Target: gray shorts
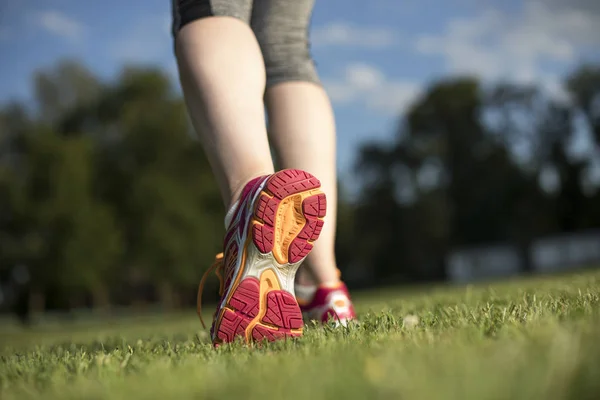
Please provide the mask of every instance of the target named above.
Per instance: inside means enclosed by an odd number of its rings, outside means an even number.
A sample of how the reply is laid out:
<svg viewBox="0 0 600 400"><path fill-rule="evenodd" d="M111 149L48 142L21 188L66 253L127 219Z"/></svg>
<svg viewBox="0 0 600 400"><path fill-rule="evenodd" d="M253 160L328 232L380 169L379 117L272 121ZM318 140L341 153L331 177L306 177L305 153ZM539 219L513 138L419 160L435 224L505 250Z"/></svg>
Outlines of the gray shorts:
<svg viewBox="0 0 600 400"><path fill-rule="evenodd" d="M308 29L315 0L172 0L173 5L172 10L173 17L172 30L174 38L183 26L198 19L214 16L228 16L237 18L249 24L253 31L260 45L265 64L267 76L267 86L271 86L277 83L289 81L306 81L319 84L319 79L310 53Z"/></svg>

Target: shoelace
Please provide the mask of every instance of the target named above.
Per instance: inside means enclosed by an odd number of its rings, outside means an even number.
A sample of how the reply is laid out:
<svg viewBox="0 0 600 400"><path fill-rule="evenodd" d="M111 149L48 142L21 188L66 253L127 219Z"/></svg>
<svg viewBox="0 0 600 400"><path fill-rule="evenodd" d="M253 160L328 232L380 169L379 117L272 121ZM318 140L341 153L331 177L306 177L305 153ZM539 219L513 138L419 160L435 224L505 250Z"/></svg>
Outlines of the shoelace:
<svg viewBox="0 0 600 400"><path fill-rule="evenodd" d="M206 326L202 316L202 295L204 288L206 280L213 271L219 280L219 296L223 296L225 282L222 274L224 265L223 260L224 254L220 253L216 255L214 263L211 266L204 274L199 284L197 298L197 313L202 325L206 330Z"/></svg>

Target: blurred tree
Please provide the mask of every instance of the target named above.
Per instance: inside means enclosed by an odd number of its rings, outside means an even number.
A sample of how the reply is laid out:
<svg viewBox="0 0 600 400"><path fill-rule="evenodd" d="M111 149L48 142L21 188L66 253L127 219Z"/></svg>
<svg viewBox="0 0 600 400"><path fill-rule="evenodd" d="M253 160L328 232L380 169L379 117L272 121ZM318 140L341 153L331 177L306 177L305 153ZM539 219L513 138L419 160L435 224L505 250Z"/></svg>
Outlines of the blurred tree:
<svg viewBox="0 0 600 400"><path fill-rule="evenodd" d="M137 273L141 272L159 286L163 304L168 307L178 303L178 292L174 287L195 285L204 266L209 265L220 248L223 231L222 220L223 212L219 194L208 164L198 143L191 139L191 131L184 104L181 98L174 93L167 76L158 69L126 67L115 85L107 86L93 103L72 110L62 121L62 128L85 132L96 140L95 162L97 167L96 186L97 194L109 204L116 213L125 234L127 246L124 263Z"/></svg>
<svg viewBox="0 0 600 400"><path fill-rule="evenodd" d="M121 235L111 210L99 200L93 197L93 167L91 153L93 144L87 137L61 139L60 160L51 174L51 184L54 194L53 201L48 204L63 222L68 230L65 234L62 252L60 256L61 267L56 268L60 271L59 282L61 287L73 293L91 292L96 309L109 307L110 297L108 286L117 282L119 257L122 250Z"/></svg>
<svg viewBox="0 0 600 400"><path fill-rule="evenodd" d="M201 274L221 248L224 212L214 179L199 143L194 140L184 104L165 73L155 68L126 67L114 81L102 82L83 65L66 59L47 71L38 71L34 78L37 109L30 110L18 103L6 105L0 112L0 280L17 266L25 266L29 272L29 309L44 308L43 294L54 291L71 299L74 306L90 294L96 307L108 305L117 287L122 293L134 276L155 286L165 307L178 306L194 289ZM451 248L508 241L526 247L532 239L542 235L600 226L600 190L585 180L600 161L598 149L576 158L569 150L581 126L585 126L600 145L600 69L584 65L567 79L571 100L553 96L534 86L507 84L484 86L474 79L464 78L435 81L399 120L397 131L391 143L367 143L360 148L355 170L361 189L357 203L346 201L341 181L336 250L342 271L348 266L370 268L380 283L444 278L444 258ZM127 293L130 302L137 293L132 290Z"/></svg>
<svg viewBox="0 0 600 400"><path fill-rule="evenodd" d="M583 115L589 128L593 134L597 144L600 144L600 66L592 65L583 65L567 78L567 86L573 98Z"/></svg>
<svg viewBox="0 0 600 400"><path fill-rule="evenodd" d="M120 80L116 93L126 97L117 116L122 133L123 159L117 160L117 174L124 177L130 189L129 194L114 204L122 206L120 215L127 223L131 253L130 262L139 268L145 268L159 286L163 305L167 307L180 304L179 291L175 287L188 287L197 283L201 273L213 260L214 254L220 250L223 231L223 212L219 194L208 164L198 143L191 140L190 129L184 104L180 98L175 96L165 75L157 69L129 69L125 71ZM106 161L111 159L108 154L102 158Z"/></svg>
<svg viewBox="0 0 600 400"><path fill-rule="evenodd" d="M48 123L58 123L61 118L72 109L86 106L90 103L98 96L102 89L102 85L94 75L83 65L75 60L65 59L58 62L54 67L47 70L36 71L33 78L36 102L40 119Z"/></svg>
<svg viewBox="0 0 600 400"><path fill-rule="evenodd" d="M13 230L11 247L14 254L14 261L27 266L32 274L31 308L43 308L42 296L46 285L56 285L71 295L69 299L75 299L77 295L88 291L92 293L98 305L108 305L107 284L116 267L120 249L120 236L109 211L92 197L92 166L90 152L91 144L86 138L62 138L43 126L39 126L26 135L26 148L24 164L27 166L22 180L12 188L12 201L11 208L17 229Z"/></svg>
<svg viewBox="0 0 600 400"><path fill-rule="evenodd" d="M401 269L403 278L418 279L441 279L444 275L444 255L453 247L508 241L528 243L534 230L527 225L544 209L543 198L537 184L537 176L528 176L516 161L505 136L511 133L512 125L505 119L514 117L500 110L507 103L497 100L503 92L501 88L492 91L491 102L476 80L466 78L438 82L432 85L418 101L411 106L402 120L393 146L367 144L361 150L358 165L365 187L363 200L357 211L361 232L371 232L370 239L363 240L371 246L363 253L382 267L381 276L397 275ZM539 129L549 135L553 126L556 130L564 129L564 118L559 120L563 125L555 126L558 119L553 113L557 108L548 108L546 114L535 114L540 121ZM531 111L520 104L517 111L525 114Z"/></svg>
<svg viewBox="0 0 600 400"><path fill-rule="evenodd" d="M82 295L91 294L96 306L109 305L109 287L125 284L133 272L160 287L165 306L176 304L180 289L195 288L204 267L208 266L220 249L223 231L223 211L218 190L199 144L192 140L190 126L182 99L173 90L167 76L158 69L127 67L114 83L102 83L82 65L69 60L58 63L53 69L38 72L34 78L38 109L30 118L21 105L10 105L0 115L1 143L0 192L2 234L0 238L3 265L26 264L32 274L30 303L33 308L43 308L42 294L51 286L58 288L77 304ZM21 161L8 163L8 159Z"/></svg>
<svg viewBox="0 0 600 400"><path fill-rule="evenodd" d="M564 99L555 97L535 87L527 87L512 85L501 85L494 90L489 98L491 111L501 116L500 133L514 153L518 154L525 173L543 183L544 178L553 177L554 184L545 186L545 197L549 200L544 203L551 207L543 212L538 211L536 215L544 217L535 222L523 212L521 216L530 220L532 226L537 225L538 229L528 232L530 236L544 234L555 231L568 232L583 228L586 223L586 201L583 184L583 176L590 163L589 157L578 157L568 153L575 138L576 130L575 116L577 112L576 105Z"/></svg>
<svg viewBox="0 0 600 400"><path fill-rule="evenodd" d="M595 142L595 146L591 146L591 159L586 168L585 175L587 179L584 185L588 196L585 200L585 221L580 222L587 228L597 228L600 224L600 182L597 181L598 173L600 169L600 65L583 65L572 73L567 80L567 86L571 96L579 112L577 116L582 123L580 127L590 132ZM589 177L596 177L595 180Z"/></svg>
<svg viewBox="0 0 600 400"><path fill-rule="evenodd" d="M353 204L349 201L347 192L343 182L338 181L338 208L336 224L336 231L335 252L338 265L342 275L351 268L355 261L353 256L355 243L358 239L353 228L355 223L354 216L354 212Z"/></svg>

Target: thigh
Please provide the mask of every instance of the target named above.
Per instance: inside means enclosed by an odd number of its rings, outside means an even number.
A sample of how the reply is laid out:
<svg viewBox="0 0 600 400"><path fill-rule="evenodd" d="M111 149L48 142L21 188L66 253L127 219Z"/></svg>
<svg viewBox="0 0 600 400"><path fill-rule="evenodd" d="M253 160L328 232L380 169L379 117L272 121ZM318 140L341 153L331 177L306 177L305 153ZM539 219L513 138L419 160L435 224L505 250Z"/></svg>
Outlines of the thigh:
<svg viewBox="0 0 600 400"><path fill-rule="evenodd" d="M189 23L202 18L217 16L227 16L240 19L249 24L251 19L253 0L172 0L172 33L174 37L182 27Z"/></svg>
<svg viewBox="0 0 600 400"><path fill-rule="evenodd" d="M277 40L277 36L298 41L307 41L307 33L315 0L255 0L252 8L251 23L252 27L258 36L270 35L269 39Z"/></svg>
<svg viewBox="0 0 600 400"><path fill-rule="evenodd" d="M261 47L267 72L267 86L281 81L296 80L317 81L316 75L309 48L309 27L315 0L254 0L251 18L251 26Z"/></svg>

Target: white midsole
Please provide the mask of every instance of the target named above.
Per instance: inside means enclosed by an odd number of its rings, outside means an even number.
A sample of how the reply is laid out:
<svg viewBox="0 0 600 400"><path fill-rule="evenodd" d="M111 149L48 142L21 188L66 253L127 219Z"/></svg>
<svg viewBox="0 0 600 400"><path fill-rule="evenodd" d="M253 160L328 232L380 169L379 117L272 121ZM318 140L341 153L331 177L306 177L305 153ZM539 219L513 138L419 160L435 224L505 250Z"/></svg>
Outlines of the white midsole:
<svg viewBox="0 0 600 400"><path fill-rule="evenodd" d="M279 264L275 259L272 252L265 254L261 253L252 241L247 248L246 259L246 268L243 273L241 279L248 277L254 277L260 279L261 274L268 269L270 269L274 271L279 281L282 290L284 290L290 293L295 297L294 285L295 281L295 275L303 260L292 264Z"/></svg>

